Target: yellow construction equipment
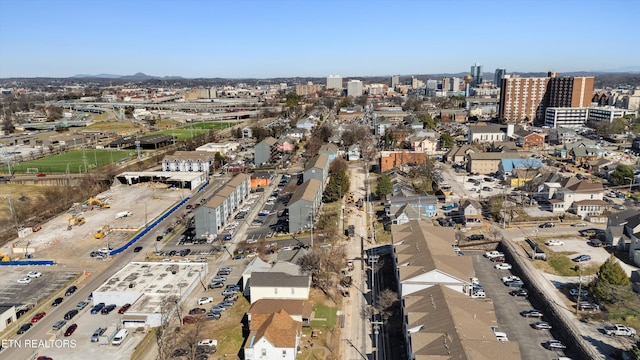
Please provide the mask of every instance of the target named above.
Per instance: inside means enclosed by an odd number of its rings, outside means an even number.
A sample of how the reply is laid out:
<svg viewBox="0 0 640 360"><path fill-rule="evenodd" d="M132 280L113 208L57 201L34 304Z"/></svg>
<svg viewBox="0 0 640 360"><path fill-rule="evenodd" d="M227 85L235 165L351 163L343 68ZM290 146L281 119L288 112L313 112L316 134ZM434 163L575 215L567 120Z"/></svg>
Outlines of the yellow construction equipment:
<svg viewBox="0 0 640 360"><path fill-rule="evenodd" d="M101 239L103 238L111 232L110 227L109 225L105 225L95 233L94 236L97 239Z"/></svg>
<svg viewBox="0 0 640 360"><path fill-rule="evenodd" d="M68 218L68 225L67 229L70 230L71 230L73 225L80 226L78 225L83 225L86 221L86 220L83 215L75 215Z"/></svg>
<svg viewBox="0 0 640 360"><path fill-rule="evenodd" d="M2 262L6 262L11 261L11 259L9 255L5 255L1 253L0 254L0 261Z"/></svg>
<svg viewBox="0 0 640 360"><path fill-rule="evenodd" d="M101 208L110 208L110 204L104 202L99 199L91 197L88 202L90 206L96 205L100 207Z"/></svg>

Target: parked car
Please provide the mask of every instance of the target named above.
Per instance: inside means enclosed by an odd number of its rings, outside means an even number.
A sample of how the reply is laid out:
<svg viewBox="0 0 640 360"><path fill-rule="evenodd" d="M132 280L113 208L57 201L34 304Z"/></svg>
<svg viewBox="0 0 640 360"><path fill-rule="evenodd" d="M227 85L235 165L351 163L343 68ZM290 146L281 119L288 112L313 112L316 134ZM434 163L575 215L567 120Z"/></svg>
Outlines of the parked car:
<svg viewBox="0 0 640 360"><path fill-rule="evenodd" d="M76 309L79 311L83 310L83 309L89 305L89 302L87 301L81 301L76 305Z"/></svg>
<svg viewBox="0 0 640 360"><path fill-rule="evenodd" d="M64 316L65 321L66 320L70 320L78 314L78 310L74 309L71 309L73 310L69 310Z"/></svg>
<svg viewBox="0 0 640 360"><path fill-rule="evenodd" d="M561 343L560 341L556 340L550 340L546 342L545 342L543 346L548 349L551 350L562 350L566 349L566 346Z"/></svg>
<svg viewBox="0 0 640 360"><path fill-rule="evenodd" d="M600 306L597 304L589 302L581 302L577 304L579 310L584 311L596 311L600 310Z"/></svg>
<svg viewBox="0 0 640 360"><path fill-rule="evenodd" d="M227 277L225 276L215 276L212 278L212 282L223 282L227 281Z"/></svg>
<svg viewBox="0 0 640 360"><path fill-rule="evenodd" d="M520 315L524 317L529 317L542 318L543 316L542 312L538 311L540 310L530 309L532 310L528 310L520 312Z"/></svg>
<svg viewBox="0 0 640 360"><path fill-rule="evenodd" d="M184 316L182 320L183 324L191 324L195 323L199 321L199 319L198 317L190 316Z"/></svg>
<svg viewBox="0 0 640 360"><path fill-rule="evenodd" d="M136 252L140 252L143 248L142 246L138 246L134 248L133 252L138 253Z"/></svg>
<svg viewBox="0 0 640 360"><path fill-rule="evenodd" d="M224 285L223 283L219 282L215 282L208 285L209 290L210 289L222 288Z"/></svg>
<svg viewBox="0 0 640 360"><path fill-rule="evenodd" d="M236 289L225 289L222 293L223 296L233 295L238 293L238 290Z"/></svg>
<svg viewBox="0 0 640 360"><path fill-rule="evenodd" d="M22 284L29 284L32 280L33 279L29 277L25 277L20 279L19 280L18 278L17 283Z"/></svg>
<svg viewBox="0 0 640 360"><path fill-rule="evenodd" d="M498 263L504 262L505 261L505 257L503 256L497 256L493 257L490 257L490 261Z"/></svg>
<svg viewBox="0 0 640 360"><path fill-rule="evenodd" d="M26 323L19 328L17 332L18 335L23 334L30 329L33 325L32 323Z"/></svg>
<svg viewBox="0 0 640 360"><path fill-rule="evenodd" d="M206 309L202 308L194 308L189 311L189 315L195 315L204 314L208 311Z"/></svg>
<svg viewBox="0 0 640 360"><path fill-rule="evenodd" d="M74 333L78 326L76 325L78 324L71 324L67 329L64 334L65 337L69 337L70 336Z"/></svg>
<svg viewBox="0 0 640 360"><path fill-rule="evenodd" d="M513 265L506 263L502 262L504 263L498 263L494 265L494 268L500 270L511 270Z"/></svg>
<svg viewBox="0 0 640 360"><path fill-rule="evenodd" d="M210 297L203 297L198 300L198 305L202 305L213 302L213 299Z"/></svg>
<svg viewBox="0 0 640 360"><path fill-rule="evenodd" d="M474 234L467 236L466 240L471 241L484 240L485 238L486 237L482 234Z"/></svg>
<svg viewBox="0 0 640 360"><path fill-rule="evenodd" d="M521 296L524 297L528 296L528 290L522 288L518 288L520 289L513 290L508 293L512 296L519 297Z"/></svg>
<svg viewBox="0 0 640 360"><path fill-rule="evenodd" d="M541 330L548 330L552 329L552 326L547 322L543 321L539 321L532 324L531 325L534 329Z"/></svg>
<svg viewBox="0 0 640 360"><path fill-rule="evenodd" d="M98 313L104 308L105 304L106 303L99 303L95 305L94 306L89 313L93 314L97 314Z"/></svg>
<svg viewBox="0 0 640 360"><path fill-rule="evenodd" d="M53 324L53 330L59 330L67 323L66 320L60 320Z"/></svg>
<svg viewBox="0 0 640 360"><path fill-rule="evenodd" d="M584 255L580 255L572 259L572 261L577 262L584 262L592 260L590 255L586 255L582 254Z"/></svg>
<svg viewBox="0 0 640 360"><path fill-rule="evenodd" d="M546 222L541 224L540 223L539 228L552 228L556 225L554 223L550 222Z"/></svg>
<svg viewBox="0 0 640 360"><path fill-rule="evenodd" d="M570 226L574 227L585 227L588 225L585 223L579 222L581 223L575 223Z"/></svg>
<svg viewBox="0 0 640 360"><path fill-rule="evenodd" d="M207 319L212 320L210 319L214 319L216 320L221 318L221 314L218 312L208 312L206 316Z"/></svg>
<svg viewBox="0 0 640 360"><path fill-rule="evenodd" d="M103 315L107 315L108 314L116 308L116 305L114 304L111 304L104 306L101 311L102 316Z"/></svg>
<svg viewBox="0 0 640 360"><path fill-rule="evenodd" d="M613 325L605 326L604 329L605 334L612 336L616 335L619 336L628 336L632 337L636 335L636 331L634 328L628 327L620 324L617 324Z"/></svg>
<svg viewBox="0 0 640 360"><path fill-rule="evenodd" d="M504 254L500 252L496 251L489 251L484 253L484 257L490 258L497 257L504 257Z"/></svg>
<svg viewBox="0 0 640 360"><path fill-rule="evenodd" d="M74 285L72 285L66 290L65 295L67 297L73 294L77 289L78 288Z"/></svg>
<svg viewBox="0 0 640 360"><path fill-rule="evenodd" d="M33 316L31 320L32 323L35 323L42 319L47 314L44 312L40 312Z"/></svg>
<svg viewBox="0 0 640 360"><path fill-rule="evenodd" d="M106 330L107 329L103 327L99 327L99 328L95 330L91 338L91 342L98 342L101 335L103 335Z"/></svg>
<svg viewBox="0 0 640 360"><path fill-rule="evenodd" d="M119 314L124 314L131 306L131 304L127 303L128 304L124 304L118 311Z"/></svg>
<svg viewBox="0 0 640 360"><path fill-rule="evenodd" d="M32 278L38 278L42 276L42 273L37 271L31 271L27 273L27 277Z"/></svg>
<svg viewBox="0 0 640 360"><path fill-rule="evenodd" d="M511 281L517 280L521 280L518 276L510 275L511 276L506 276L501 278L501 281L504 283Z"/></svg>
<svg viewBox="0 0 640 360"><path fill-rule="evenodd" d="M552 239L545 242L545 245L550 246L560 246L564 245L564 242L556 239Z"/></svg>
<svg viewBox="0 0 640 360"><path fill-rule="evenodd" d="M53 300L55 301L52 302L52 306L57 306L63 302L63 298L61 297L59 297Z"/></svg>

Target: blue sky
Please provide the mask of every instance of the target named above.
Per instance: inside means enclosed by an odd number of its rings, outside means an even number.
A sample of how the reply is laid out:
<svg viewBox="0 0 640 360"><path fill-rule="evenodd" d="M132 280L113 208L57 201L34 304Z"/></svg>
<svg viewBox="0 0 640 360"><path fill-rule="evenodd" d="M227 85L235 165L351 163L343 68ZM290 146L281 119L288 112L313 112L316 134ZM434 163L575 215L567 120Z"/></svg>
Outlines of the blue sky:
<svg viewBox="0 0 640 360"><path fill-rule="evenodd" d="M45 76L58 77L101 73L129 75L139 72L159 76L257 78L340 75L349 77L400 74L405 75L468 71L476 61L489 73L502 66L509 72L603 70L640 65L640 49L637 30L640 22L640 1L626 0L593 1L589 0L429 1L382 1L314 0L284 1L128 0L0 0L0 78Z"/></svg>

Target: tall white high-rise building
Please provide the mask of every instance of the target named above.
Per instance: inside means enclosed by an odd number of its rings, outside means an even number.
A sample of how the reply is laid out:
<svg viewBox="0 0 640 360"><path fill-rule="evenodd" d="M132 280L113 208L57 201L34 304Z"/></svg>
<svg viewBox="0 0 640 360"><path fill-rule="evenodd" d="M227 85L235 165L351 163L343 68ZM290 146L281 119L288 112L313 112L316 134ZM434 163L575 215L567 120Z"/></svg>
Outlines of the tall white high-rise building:
<svg viewBox="0 0 640 360"><path fill-rule="evenodd" d="M341 90L342 88L342 77L338 75L331 75L327 77L326 82L327 82L326 87L328 89L332 89Z"/></svg>
<svg viewBox="0 0 640 360"><path fill-rule="evenodd" d="M347 84L347 96L357 97L362 95L363 93L363 85L361 80L349 80Z"/></svg>
<svg viewBox="0 0 640 360"><path fill-rule="evenodd" d="M450 90L455 92L460 91L461 79L457 77L453 77L452 79L451 77L451 88Z"/></svg>

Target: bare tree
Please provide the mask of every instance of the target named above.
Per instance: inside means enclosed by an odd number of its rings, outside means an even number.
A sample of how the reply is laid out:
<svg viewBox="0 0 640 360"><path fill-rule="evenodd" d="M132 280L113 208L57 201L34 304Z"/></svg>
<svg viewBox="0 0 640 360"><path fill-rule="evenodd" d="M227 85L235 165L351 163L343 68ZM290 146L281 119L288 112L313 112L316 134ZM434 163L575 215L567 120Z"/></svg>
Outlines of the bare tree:
<svg viewBox="0 0 640 360"><path fill-rule="evenodd" d="M399 301L399 297L397 293L387 288L378 293L378 298L376 304L376 309L380 314L385 324L389 318L393 313L393 305Z"/></svg>

